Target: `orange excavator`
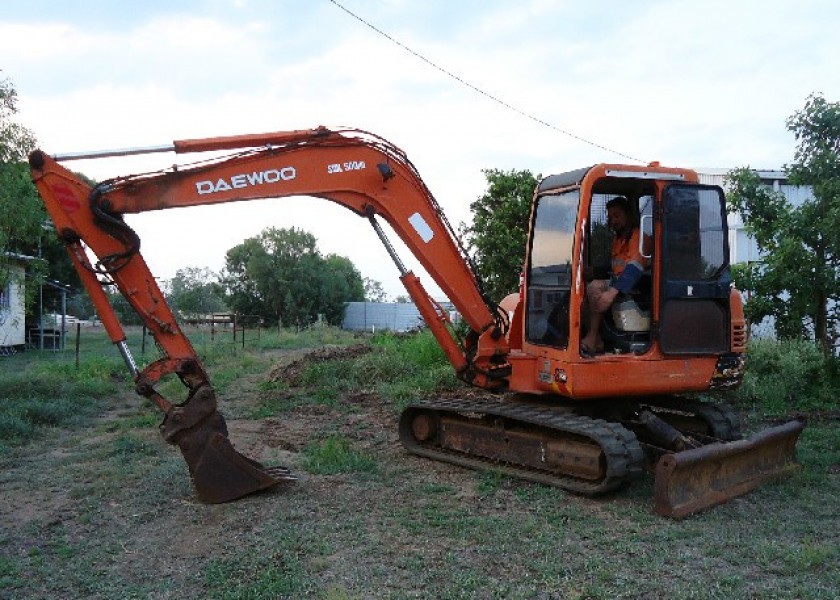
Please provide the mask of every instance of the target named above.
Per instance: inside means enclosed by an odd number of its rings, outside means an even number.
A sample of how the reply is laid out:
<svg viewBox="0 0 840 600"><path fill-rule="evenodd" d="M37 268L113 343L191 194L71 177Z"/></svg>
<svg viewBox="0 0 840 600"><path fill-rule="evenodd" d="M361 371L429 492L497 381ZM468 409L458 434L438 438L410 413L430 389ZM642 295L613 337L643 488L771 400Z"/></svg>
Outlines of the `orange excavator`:
<svg viewBox="0 0 840 600"><path fill-rule="evenodd" d="M167 146L56 156L37 150L29 156L33 180L107 331L134 376L136 391L163 410L162 435L182 451L199 496L208 503L226 502L295 478L285 467L267 468L233 449L208 375L176 320L140 252L140 239L124 220L124 215L169 208L305 195L330 200L369 220L400 272L400 279L461 380L490 392L484 399L432 399L407 406L399 420L399 438L410 453L471 468L486 468L591 496L620 488L647 470L655 472L654 509L661 514L679 518L749 491L767 479L787 474L796 467L795 447L803 425L797 420L742 438L736 414L724 405L696 400L691 394L735 388L743 378L746 331L741 299L730 278L726 204L721 188L699 184L697 174L688 169L602 164L544 178L535 191L521 289L498 303L486 295L469 256L405 152L367 131L319 129L177 141ZM581 352L582 327L586 327L586 283L609 276L610 242L606 204L617 195L625 199L645 241L646 268L634 289L616 300L600 326L603 353ZM114 178L92 186L58 163L63 160L134 154L147 152L212 153L209 158L157 172ZM140 371L128 349L125 334L102 288L115 284L152 333L163 356ZM379 223L387 222L463 316L470 330L462 339L413 273L406 269ZM162 377L175 374L188 389L185 401L172 403L155 390Z"/></svg>

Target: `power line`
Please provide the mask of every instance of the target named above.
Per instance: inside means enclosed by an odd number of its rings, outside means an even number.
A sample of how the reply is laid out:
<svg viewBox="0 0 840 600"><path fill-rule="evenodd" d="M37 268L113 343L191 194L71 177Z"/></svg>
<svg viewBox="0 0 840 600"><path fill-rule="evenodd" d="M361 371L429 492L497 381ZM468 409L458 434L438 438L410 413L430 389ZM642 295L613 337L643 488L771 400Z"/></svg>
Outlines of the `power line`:
<svg viewBox="0 0 840 600"><path fill-rule="evenodd" d="M592 141L557 126L516 107L485 91L427 58L380 29L335 0L328 0L334 5L358 21L433 68L492 101L526 118L576 140L599 149L615 154L633 161L644 163L645 161Z"/></svg>

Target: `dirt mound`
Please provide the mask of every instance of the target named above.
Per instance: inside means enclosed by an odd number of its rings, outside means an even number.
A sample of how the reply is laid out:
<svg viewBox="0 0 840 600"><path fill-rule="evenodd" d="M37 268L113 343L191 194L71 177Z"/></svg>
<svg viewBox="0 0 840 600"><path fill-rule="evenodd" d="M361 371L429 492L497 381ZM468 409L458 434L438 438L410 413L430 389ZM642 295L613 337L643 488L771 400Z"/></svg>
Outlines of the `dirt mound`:
<svg viewBox="0 0 840 600"><path fill-rule="evenodd" d="M350 346L326 346L307 352L302 356L294 359L290 362L281 363L274 367L267 375L267 380L271 382L284 381L292 387L300 385L302 376L308 366L312 364L333 360L350 359L365 355L373 350L368 344L355 344Z"/></svg>

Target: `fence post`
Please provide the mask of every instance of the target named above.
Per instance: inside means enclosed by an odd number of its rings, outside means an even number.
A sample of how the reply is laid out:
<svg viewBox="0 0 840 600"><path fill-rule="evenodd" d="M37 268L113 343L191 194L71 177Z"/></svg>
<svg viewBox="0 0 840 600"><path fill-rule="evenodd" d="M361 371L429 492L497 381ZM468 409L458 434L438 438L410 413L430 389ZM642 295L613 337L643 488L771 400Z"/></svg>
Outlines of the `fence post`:
<svg viewBox="0 0 840 600"><path fill-rule="evenodd" d="M146 335L147 329L145 325L143 325L142 329L141 350L141 355L145 355Z"/></svg>
<svg viewBox="0 0 840 600"><path fill-rule="evenodd" d="M80 364L80 340L81 324L77 322L76 325L75 353L75 364L76 370L79 370Z"/></svg>

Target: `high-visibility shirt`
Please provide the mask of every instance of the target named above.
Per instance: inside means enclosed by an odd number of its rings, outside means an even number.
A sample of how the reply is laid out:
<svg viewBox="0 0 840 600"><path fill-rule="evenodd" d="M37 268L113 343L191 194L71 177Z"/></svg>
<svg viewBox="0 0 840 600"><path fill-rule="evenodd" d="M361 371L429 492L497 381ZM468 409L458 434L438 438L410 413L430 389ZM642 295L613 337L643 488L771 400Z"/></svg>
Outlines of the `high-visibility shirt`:
<svg viewBox="0 0 840 600"><path fill-rule="evenodd" d="M613 277L612 286L624 293L628 292L634 287L641 277L645 268L649 266L650 260L641 254L639 247L640 228L634 228L629 237L617 236L613 239L611 252L612 260L611 266ZM650 249L651 241L649 236L645 235L644 242L646 254L650 255Z"/></svg>

